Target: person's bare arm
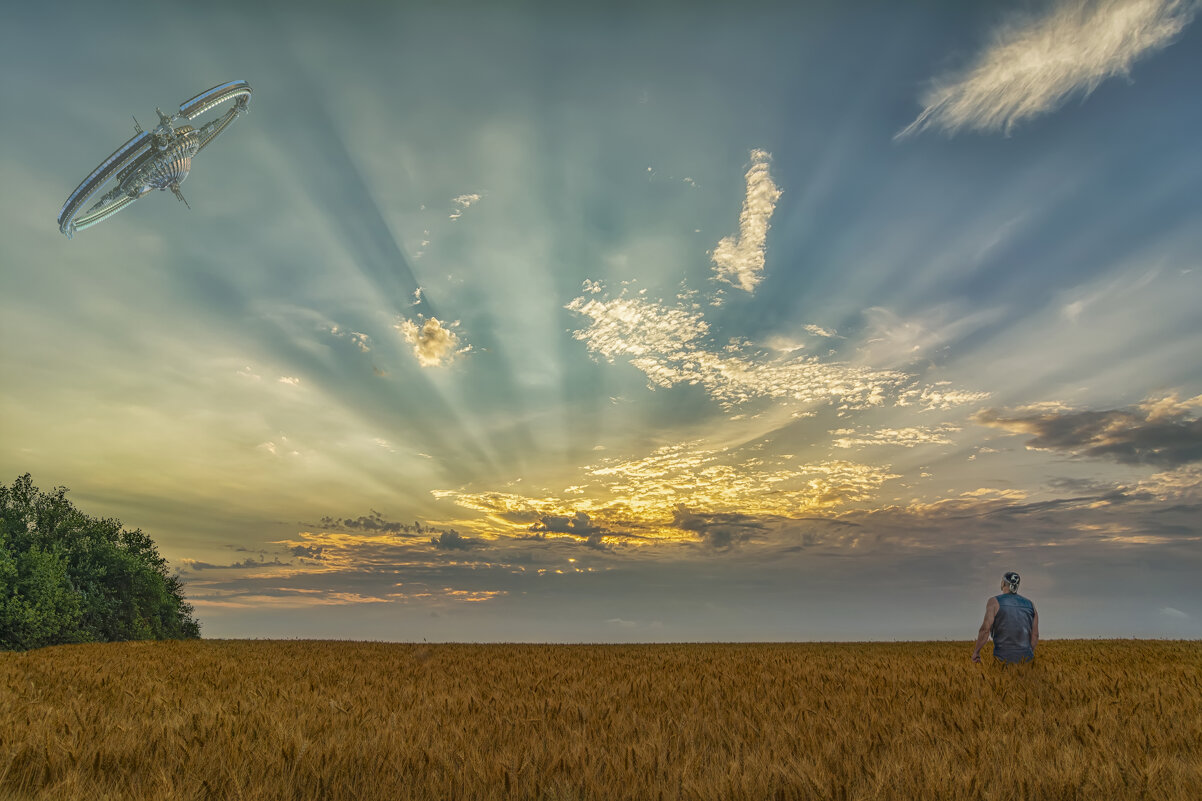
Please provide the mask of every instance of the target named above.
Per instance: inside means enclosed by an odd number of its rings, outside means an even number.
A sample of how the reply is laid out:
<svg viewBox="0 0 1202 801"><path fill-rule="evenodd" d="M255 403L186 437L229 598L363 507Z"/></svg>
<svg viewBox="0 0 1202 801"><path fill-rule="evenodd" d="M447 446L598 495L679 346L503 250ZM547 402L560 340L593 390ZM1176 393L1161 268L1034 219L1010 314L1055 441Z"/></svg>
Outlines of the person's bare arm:
<svg viewBox="0 0 1202 801"><path fill-rule="evenodd" d="M999 608L999 604L996 598L992 597L987 601L985 616L982 624L979 630L978 635L972 655L972 662L980 662L980 652L984 645L988 642L993 622Z"/></svg>
<svg viewBox="0 0 1202 801"><path fill-rule="evenodd" d="M1030 643L1033 653L1037 646L1039 638L1039 630L1038 625L1039 619L1037 610L1033 609L1034 614L1032 624L1032 628L1030 636Z"/></svg>

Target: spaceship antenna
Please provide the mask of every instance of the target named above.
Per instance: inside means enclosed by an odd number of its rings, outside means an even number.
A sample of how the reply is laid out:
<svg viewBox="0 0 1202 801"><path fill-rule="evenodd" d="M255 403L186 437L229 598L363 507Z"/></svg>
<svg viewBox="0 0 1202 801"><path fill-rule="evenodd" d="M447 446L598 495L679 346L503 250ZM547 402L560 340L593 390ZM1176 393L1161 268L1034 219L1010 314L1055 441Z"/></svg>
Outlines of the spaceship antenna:
<svg viewBox="0 0 1202 801"><path fill-rule="evenodd" d="M185 205L190 211L190 204L188 203L183 195L178 183L173 183L169 187L178 200L183 201Z"/></svg>

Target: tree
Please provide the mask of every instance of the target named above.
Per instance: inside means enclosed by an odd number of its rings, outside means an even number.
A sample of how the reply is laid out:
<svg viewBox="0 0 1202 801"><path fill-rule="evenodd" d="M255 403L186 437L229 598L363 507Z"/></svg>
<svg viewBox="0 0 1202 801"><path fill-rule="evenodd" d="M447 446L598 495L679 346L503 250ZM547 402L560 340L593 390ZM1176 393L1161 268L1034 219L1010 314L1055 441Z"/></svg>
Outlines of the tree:
<svg viewBox="0 0 1202 801"><path fill-rule="evenodd" d="M182 581L171 573L151 538L139 529L125 531L118 520L88 517L66 499L67 488L57 487L47 494L34 487L30 474L23 475L9 487L0 486L0 650L21 650L62 643L148 639L199 638L199 625L183 595Z"/></svg>

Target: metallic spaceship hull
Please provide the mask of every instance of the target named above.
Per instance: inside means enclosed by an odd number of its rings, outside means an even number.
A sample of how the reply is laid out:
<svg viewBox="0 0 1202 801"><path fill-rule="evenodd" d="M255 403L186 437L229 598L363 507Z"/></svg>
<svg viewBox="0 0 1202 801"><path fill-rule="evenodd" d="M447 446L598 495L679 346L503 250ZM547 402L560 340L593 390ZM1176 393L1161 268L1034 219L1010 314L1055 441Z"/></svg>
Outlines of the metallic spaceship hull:
<svg viewBox="0 0 1202 801"><path fill-rule="evenodd" d="M179 185L187 176L191 168L192 158L198 151L198 136L184 136L174 142L153 161L146 173L146 183L152 188L160 190Z"/></svg>

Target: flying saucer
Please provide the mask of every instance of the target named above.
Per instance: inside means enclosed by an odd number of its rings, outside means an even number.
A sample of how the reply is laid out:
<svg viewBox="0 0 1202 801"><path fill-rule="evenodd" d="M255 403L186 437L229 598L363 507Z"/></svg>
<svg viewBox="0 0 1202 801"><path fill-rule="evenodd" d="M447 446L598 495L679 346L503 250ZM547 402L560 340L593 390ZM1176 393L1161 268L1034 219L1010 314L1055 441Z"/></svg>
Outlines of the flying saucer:
<svg viewBox="0 0 1202 801"><path fill-rule="evenodd" d="M247 111L252 90L248 81L238 80L218 85L182 103L177 114L168 115L156 108L161 123L151 131L145 131L135 122L136 133L89 174L68 198L58 216L59 230L69 238L75 233L107 220L153 190L169 190L180 200L186 203L179 187L190 171L194 157L225 131L236 118ZM226 103L234 104L222 114L202 124L197 118ZM89 200L101 190L105 190L98 200L85 211L81 211Z"/></svg>

